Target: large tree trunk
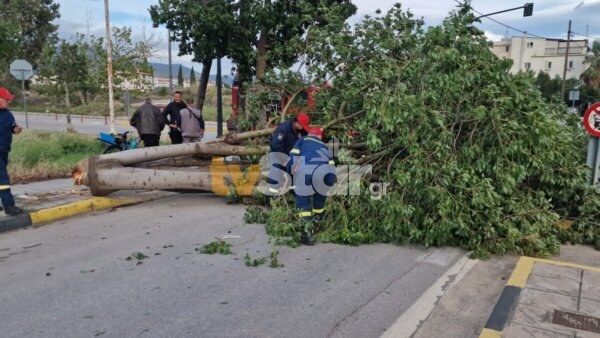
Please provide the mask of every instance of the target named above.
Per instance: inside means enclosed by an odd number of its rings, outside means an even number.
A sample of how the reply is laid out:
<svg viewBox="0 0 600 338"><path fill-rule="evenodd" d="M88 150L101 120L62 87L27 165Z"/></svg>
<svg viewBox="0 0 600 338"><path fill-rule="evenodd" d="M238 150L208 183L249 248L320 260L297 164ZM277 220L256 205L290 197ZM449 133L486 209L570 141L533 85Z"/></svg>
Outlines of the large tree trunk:
<svg viewBox="0 0 600 338"><path fill-rule="evenodd" d="M266 72L267 66L267 60L268 38L268 29L263 29L260 34L260 36L257 45L256 73L256 79L258 83L264 76Z"/></svg>
<svg viewBox="0 0 600 338"><path fill-rule="evenodd" d="M240 133L229 134L219 138L205 142L205 144L216 144L220 143L225 142L229 144L237 144L241 141L270 135L274 132L275 128L267 128L265 129ZM265 153L269 151L267 150Z"/></svg>
<svg viewBox="0 0 600 338"><path fill-rule="evenodd" d="M212 175L210 171L202 170L159 170L124 167L115 161L99 161L95 159L90 162L90 171L86 182L93 196L103 196L119 190L195 190L209 192L213 191Z"/></svg>
<svg viewBox="0 0 600 338"><path fill-rule="evenodd" d="M191 143L185 144L168 145L159 147L152 147L136 149L115 153L98 156L100 160L114 160L122 165L127 166L139 163L159 160L167 158L200 154L228 156L226 155L260 155L268 152L268 147L252 147L236 146L220 143L206 144L208 143Z"/></svg>
<svg viewBox="0 0 600 338"><path fill-rule="evenodd" d="M197 91L195 107L198 109L202 110L206 96L206 93L208 85L211 67L212 65L212 61L203 61L203 67L199 82L199 86Z"/></svg>

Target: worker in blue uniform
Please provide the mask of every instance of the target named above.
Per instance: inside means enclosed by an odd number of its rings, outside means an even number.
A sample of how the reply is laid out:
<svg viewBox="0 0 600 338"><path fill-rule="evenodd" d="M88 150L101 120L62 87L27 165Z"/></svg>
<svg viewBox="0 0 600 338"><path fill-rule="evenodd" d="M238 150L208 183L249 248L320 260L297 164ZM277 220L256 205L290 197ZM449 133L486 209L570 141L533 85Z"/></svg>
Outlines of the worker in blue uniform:
<svg viewBox="0 0 600 338"><path fill-rule="evenodd" d="M14 97L6 88L0 88L0 199L5 213L12 216L22 214L24 211L15 205L15 201L10 189L10 180L7 169L9 152L11 151L12 139L13 134L21 134L22 128L18 126L13 115L8 109L9 104Z"/></svg>
<svg viewBox="0 0 600 338"><path fill-rule="evenodd" d="M303 222L303 226L300 240L303 244L312 245L314 242L313 238L315 226L314 222L318 222L322 219L325 208L326 197L335 180L335 168L333 159L333 154L326 144L322 142L322 128L314 127L308 130L308 136L304 137L297 141L293 148L290 152L291 160L289 165L294 176L295 195L296 205Z"/></svg>
<svg viewBox="0 0 600 338"><path fill-rule="evenodd" d="M269 186L268 192L270 196L279 195L285 193L285 187L289 185L286 181L286 164L289 159L289 155L294 145L300 137L306 135L310 125L310 119L307 114L301 113L296 116L280 124L273 133L270 144L270 150L269 157L271 165L267 182Z"/></svg>

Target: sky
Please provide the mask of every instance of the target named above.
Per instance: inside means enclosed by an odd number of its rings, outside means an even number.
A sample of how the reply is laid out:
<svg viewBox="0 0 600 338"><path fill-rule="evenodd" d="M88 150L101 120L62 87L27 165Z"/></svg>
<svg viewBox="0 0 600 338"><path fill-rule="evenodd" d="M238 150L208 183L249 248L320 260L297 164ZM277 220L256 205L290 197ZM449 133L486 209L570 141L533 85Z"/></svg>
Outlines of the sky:
<svg viewBox="0 0 600 338"><path fill-rule="evenodd" d="M524 30L530 34L550 38L567 38L568 21L572 20L573 39L584 39L589 36L589 40L600 39L600 0L506 0L502 1L482 0L473 0L472 5L475 10L484 14L521 6L527 1L534 2L533 17L522 17L522 9L492 16L499 23L483 18L475 25L486 33L487 37L495 42L505 36L520 36ZM151 5L157 4L159 0L109 0L111 26L130 26L134 33L134 39L139 39L144 31L147 36L153 35L158 51L156 57L150 61L168 63L168 50L167 31L163 27L153 28L148 9ZM56 21L59 26L59 37L68 39L78 33L90 33L104 37L104 0L55 0L60 6L61 18ZM400 1L404 10L408 9L417 17L422 17L427 25L439 25L451 10L455 9L458 0L407 0L403 1L393 0L353 0L352 2L358 7L357 14L348 20L351 24L358 22L366 15L374 16L377 9L385 11ZM182 64L189 67L194 66L196 71L201 71L201 65L192 62L192 56L186 55L178 56L177 43L172 43L173 64ZM230 72L231 64L224 60L223 69L224 75ZM212 73L217 71L213 64Z"/></svg>

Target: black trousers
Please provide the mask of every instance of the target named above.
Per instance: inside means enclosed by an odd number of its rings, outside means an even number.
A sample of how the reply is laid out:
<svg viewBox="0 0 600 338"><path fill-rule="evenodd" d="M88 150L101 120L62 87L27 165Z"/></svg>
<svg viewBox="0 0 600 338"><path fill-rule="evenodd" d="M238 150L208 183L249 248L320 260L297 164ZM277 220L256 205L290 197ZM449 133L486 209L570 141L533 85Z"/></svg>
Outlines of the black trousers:
<svg viewBox="0 0 600 338"><path fill-rule="evenodd" d="M141 137L145 147L150 147L159 146L160 136L161 135L151 134L142 134Z"/></svg>
<svg viewBox="0 0 600 338"><path fill-rule="evenodd" d="M172 144L181 144L183 141L183 137L181 131L175 128L170 128L169 135Z"/></svg>
<svg viewBox="0 0 600 338"><path fill-rule="evenodd" d="M0 152L0 198L3 205L5 209L11 207L15 205L14 199L10 189L10 180L8 174L7 168L8 162L8 152Z"/></svg>

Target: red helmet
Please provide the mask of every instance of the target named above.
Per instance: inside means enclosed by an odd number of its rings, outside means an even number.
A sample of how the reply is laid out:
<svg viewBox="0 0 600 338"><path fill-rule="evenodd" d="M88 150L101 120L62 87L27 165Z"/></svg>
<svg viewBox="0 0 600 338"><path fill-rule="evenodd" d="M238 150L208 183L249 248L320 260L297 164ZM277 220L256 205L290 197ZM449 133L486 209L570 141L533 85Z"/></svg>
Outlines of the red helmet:
<svg viewBox="0 0 600 338"><path fill-rule="evenodd" d="M310 135L319 136L317 137L322 138L323 133L321 128L319 127L312 127L308 129L308 134Z"/></svg>

